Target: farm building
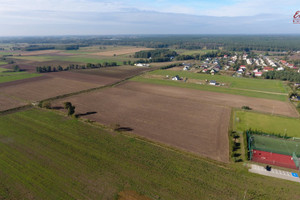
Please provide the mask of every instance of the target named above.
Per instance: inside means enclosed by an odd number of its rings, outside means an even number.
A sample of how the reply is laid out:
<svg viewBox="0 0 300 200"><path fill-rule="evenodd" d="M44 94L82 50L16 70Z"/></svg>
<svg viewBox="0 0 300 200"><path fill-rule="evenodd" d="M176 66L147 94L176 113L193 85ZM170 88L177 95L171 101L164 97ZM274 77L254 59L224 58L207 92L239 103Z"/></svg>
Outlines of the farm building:
<svg viewBox="0 0 300 200"><path fill-rule="evenodd" d="M272 165L288 168L295 169L299 169L300 145L299 139L279 137L273 135L259 134L248 131L247 133L247 137L249 153L249 159L252 161Z"/></svg>
<svg viewBox="0 0 300 200"><path fill-rule="evenodd" d="M177 74L176 76L172 77L172 80L176 80L174 81L180 80L180 78Z"/></svg>
<svg viewBox="0 0 300 200"><path fill-rule="evenodd" d="M141 63L136 63L135 66L140 67L149 67L151 65L147 64Z"/></svg>
<svg viewBox="0 0 300 200"><path fill-rule="evenodd" d="M183 69L185 71L189 70L190 68L190 66L184 66Z"/></svg>
<svg viewBox="0 0 300 200"><path fill-rule="evenodd" d="M209 83L209 85L217 85L218 83L214 80L210 80Z"/></svg>

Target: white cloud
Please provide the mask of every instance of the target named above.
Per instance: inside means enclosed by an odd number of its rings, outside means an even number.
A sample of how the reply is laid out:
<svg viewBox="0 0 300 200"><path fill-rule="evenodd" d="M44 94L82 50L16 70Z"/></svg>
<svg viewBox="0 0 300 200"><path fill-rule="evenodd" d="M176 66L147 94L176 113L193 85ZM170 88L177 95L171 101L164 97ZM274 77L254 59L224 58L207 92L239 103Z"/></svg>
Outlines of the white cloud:
<svg viewBox="0 0 300 200"><path fill-rule="evenodd" d="M48 11L75 12L112 12L119 11L127 6L120 1L102 1L102 2L86 0L0 0L0 11L35 11L44 10Z"/></svg>
<svg viewBox="0 0 300 200"><path fill-rule="evenodd" d="M236 4L226 6L222 6L217 9L212 9L204 11L204 15L217 16L251 16L263 14L286 15L290 15L295 11L299 9L299 1L293 0L285 1L287 0L244 0L246 1L241 1L236 3Z"/></svg>

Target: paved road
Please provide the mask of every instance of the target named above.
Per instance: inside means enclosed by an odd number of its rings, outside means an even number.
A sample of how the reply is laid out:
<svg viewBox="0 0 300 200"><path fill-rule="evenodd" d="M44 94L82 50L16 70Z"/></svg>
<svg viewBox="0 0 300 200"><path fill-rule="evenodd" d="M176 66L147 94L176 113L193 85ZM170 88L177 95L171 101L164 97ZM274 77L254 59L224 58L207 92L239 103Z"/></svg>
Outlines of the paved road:
<svg viewBox="0 0 300 200"><path fill-rule="evenodd" d="M267 171L264 167L258 165L252 164L251 165L251 169L250 167L249 172L260 174L262 175L269 176L282 179L288 180L300 183L299 173L294 173L287 171L275 169L271 168L273 169L271 171Z"/></svg>

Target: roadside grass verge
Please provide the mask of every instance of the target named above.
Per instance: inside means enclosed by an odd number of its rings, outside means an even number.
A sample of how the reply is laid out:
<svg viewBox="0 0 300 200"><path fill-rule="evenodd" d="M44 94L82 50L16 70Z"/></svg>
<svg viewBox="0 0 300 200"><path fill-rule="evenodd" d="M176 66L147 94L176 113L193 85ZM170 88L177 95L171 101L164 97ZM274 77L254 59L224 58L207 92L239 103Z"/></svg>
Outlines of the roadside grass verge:
<svg viewBox="0 0 300 200"><path fill-rule="evenodd" d="M131 136L118 133L112 133L99 127L89 125L75 119L59 115L55 112L37 109L32 109L0 116L0 199L116 199L118 192L132 190L154 199L286 199L297 199L300 195L299 184L249 173L246 168L235 164L224 164L179 151L175 151L164 146Z"/></svg>

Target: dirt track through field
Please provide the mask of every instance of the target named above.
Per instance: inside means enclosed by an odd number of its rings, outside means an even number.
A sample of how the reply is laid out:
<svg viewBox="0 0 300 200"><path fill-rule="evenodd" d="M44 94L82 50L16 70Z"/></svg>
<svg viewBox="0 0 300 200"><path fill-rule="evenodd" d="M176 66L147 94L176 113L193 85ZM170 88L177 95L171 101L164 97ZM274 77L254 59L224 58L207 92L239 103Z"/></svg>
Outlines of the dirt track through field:
<svg viewBox="0 0 300 200"><path fill-rule="evenodd" d="M206 103L199 103L198 101L191 99L176 98L164 95L148 93L147 88L142 92L129 89L133 83L129 82L118 87L110 88L86 94L71 97L55 102L53 106L61 106L64 101L71 101L76 107L76 112L80 114L86 114L86 118L97 121L104 124L109 125L118 123L124 128L132 129L135 134L188 151L223 162L228 162L229 158L228 152L228 128L230 117L230 108L222 106L217 106ZM93 114L87 114L89 112Z"/></svg>

